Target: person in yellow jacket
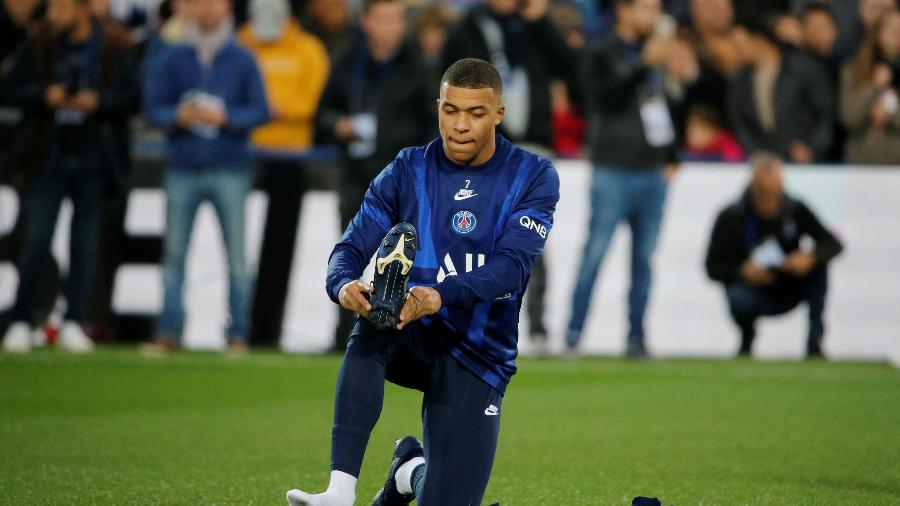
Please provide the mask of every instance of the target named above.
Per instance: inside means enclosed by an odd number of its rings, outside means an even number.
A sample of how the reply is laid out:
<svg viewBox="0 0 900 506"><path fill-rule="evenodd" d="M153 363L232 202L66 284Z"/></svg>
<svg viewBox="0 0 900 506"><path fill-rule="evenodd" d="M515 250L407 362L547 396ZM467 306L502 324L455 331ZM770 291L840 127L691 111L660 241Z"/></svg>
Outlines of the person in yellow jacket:
<svg viewBox="0 0 900 506"><path fill-rule="evenodd" d="M253 134L251 140L257 147L281 149L309 149L313 140L313 124L319 100L327 80L330 68L329 58L324 44L316 37L302 30L299 24L291 18L288 0L252 0L249 4L249 20L238 33L239 41L253 53L261 70L274 121L257 129Z"/></svg>
<svg viewBox="0 0 900 506"><path fill-rule="evenodd" d="M330 64L326 48L318 38L304 31L291 16L288 0L251 0L248 7L249 21L239 32L238 40L254 54L262 74L273 121L256 129L251 136L252 144L264 150L289 150L300 151L312 148L316 110L330 71ZM280 337L298 229L302 199L307 187L301 162L260 159L257 168L257 187L268 193L269 199L251 318L252 328L251 344L277 345Z"/></svg>

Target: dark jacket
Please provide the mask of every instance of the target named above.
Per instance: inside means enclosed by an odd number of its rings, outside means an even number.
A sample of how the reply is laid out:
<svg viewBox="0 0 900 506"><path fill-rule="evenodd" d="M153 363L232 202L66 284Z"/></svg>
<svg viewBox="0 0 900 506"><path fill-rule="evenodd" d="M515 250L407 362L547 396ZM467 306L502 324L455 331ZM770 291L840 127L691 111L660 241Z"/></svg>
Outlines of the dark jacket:
<svg viewBox="0 0 900 506"><path fill-rule="evenodd" d="M842 251L843 247L840 241L824 226L804 203L785 195L779 216L770 220L761 220L754 214L748 189L739 201L723 209L717 217L712 233L705 262L707 273L710 278L727 284L739 280L741 276L741 267L755 248L769 238L775 238L786 254L799 249L801 240L804 236L812 238L815 242L814 251L818 265L825 265Z"/></svg>
<svg viewBox="0 0 900 506"><path fill-rule="evenodd" d="M96 144L99 154L99 167L114 191L127 187L131 166L128 121L137 110L139 89L130 40L126 32L115 27L95 23L93 36L99 53L91 75L82 79L100 95L97 110L84 122L85 138ZM54 112L46 106L44 97L47 86L59 82L56 63L59 49L66 43L63 38L52 33L49 25L40 25L19 49L14 59L2 91L8 99L22 109L23 119L8 161L14 175L14 182L23 185L38 177L48 162L59 129L54 118Z"/></svg>
<svg viewBox="0 0 900 506"><path fill-rule="evenodd" d="M552 134L550 84L553 79L561 79L570 84L574 84L575 55L547 16L533 23L527 23L517 16L502 18L491 15L484 5L471 8L465 16L448 34L442 54L442 65L444 70L459 59L476 58L491 62L492 58L479 19L483 17L489 17L497 22L503 30L505 55L511 66L524 68L527 77L530 99L529 116L524 136L511 138L501 122L500 132L514 142L533 142L547 147L551 146ZM577 87L569 85L570 90L577 91Z"/></svg>
<svg viewBox="0 0 900 506"><path fill-rule="evenodd" d="M368 184L403 148L424 144L437 136L436 102L438 91L429 87L427 75L420 60L410 45L405 43L390 61L381 63L375 62L369 52L364 38L360 38L355 45L334 67L320 102L316 120L319 140L325 143L339 143L332 134L339 117L364 113L374 113L377 119L376 151L369 158L352 160L352 169L346 174L356 181ZM341 144L344 155L349 161L345 144Z"/></svg>
<svg viewBox="0 0 900 506"><path fill-rule="evenodd" d="M675 142L657 147L651 146L646 139L641 114L641 107L652 97L664 97L667 108L671 105L663 90L660 71L644 65L640 57L641 45L629 44L612 31L606 37L593 44L586 56L587 60L584 66L585 97L587 101L588 135L591 161L596 164L628 169L655 169L675 160Z"/></svg>
<svg viewBox="0 0 900 506"><path fill-rule="evenodd" d="M810 148L816 161L826 160L832 149L836 117L834 85L826 69L811 56L800 51L784 48L781 68L774 87L775 130L767 133L760 124L754 90L753 67L746 67L738 71L731 82L727 101L730 120L735 134L745 151L750 152L760 149L770 150L787 156L791 142L798 141Z"/></svg>
<svg viewBox="0 0 900 506"><path fill-rule="evenodd" d="M143 115L150 125L168 130L168 166L191 169L210 166L223 167L244 167L250 164L249 138L250 130L269 121L269 109L261 76L254 58L250 52L231 40L224 45L215 56L211 68L204 70L193 47L186 44L172 46L154 70L145 90L143 101ZM205 138L177 125L177 110L185 94L193 91L201 91L219 97L224 103L228 121L214 138Z"/></svg>
<svg viewBox="0 0 900 506"><path fill-rule="evenodd" d="M840 118L847 129L846 150L846 157L849 162L867 164L900 165L900 112L894 112L883 127L879 127L874 124L871 115L872 108L880 98L884 90L875 87L870 81L857 86L854 77L854 62L849 62L844 67L841 87ZM893 69L895 79L894 90L900 90L900 65L895 65Z"/></svg>

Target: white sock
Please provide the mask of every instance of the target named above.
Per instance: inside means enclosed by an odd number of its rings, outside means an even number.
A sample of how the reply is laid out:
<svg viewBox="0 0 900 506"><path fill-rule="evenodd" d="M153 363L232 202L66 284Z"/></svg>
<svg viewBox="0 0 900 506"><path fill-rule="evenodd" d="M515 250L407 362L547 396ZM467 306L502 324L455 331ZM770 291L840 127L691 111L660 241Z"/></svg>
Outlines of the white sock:
<svg viewBox="0 0 900 506"><path fill-rule="evenodd" d="M292 490L288 492L287 496L290 506L353 506L355 499L355 490L357 478L341 471L335 470L331 472L330 482L327 490L323 493L314 495L298 490Z"/></svg>
<svg viewBox="0 0 900 506"><path fill-rule="evenodd" d="M413 494L412 484L411 482L413 471L420 465L424 465L426 460L422 457L414 457L399 467L394 476L398 492L405 495Z"/></svg>

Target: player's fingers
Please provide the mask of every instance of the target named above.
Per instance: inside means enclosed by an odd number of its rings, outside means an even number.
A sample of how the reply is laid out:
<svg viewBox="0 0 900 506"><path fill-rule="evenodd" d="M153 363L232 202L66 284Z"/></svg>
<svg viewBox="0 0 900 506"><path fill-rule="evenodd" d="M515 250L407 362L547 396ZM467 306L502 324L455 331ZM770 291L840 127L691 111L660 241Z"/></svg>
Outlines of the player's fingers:
<svg viewBox="0 0 900 506"><path fill-rule="evenodd" d="M408 296L401 311L399 322L397 326L397 330L402 330L403 327L419 318L419 304L417 299L412 296Z"/></svg>
<svg viewBox="0 0 900 506"><path fill-rule="evenodd" d="M352 307L350 309L358 313L362 314L362 312L368 313L371 309L370 303L361 292L357 290L353 290L350 297Z"/></svg>
<svg viewBox="0 0 900 506"><path fill-rule="evenodd" d="M369 293L374 293L374 286L370 284L365 283L359 280L355 281L358 290L356 294L361 302L361 307L368 313L372 308L368 298L362 294Z"/></svg>

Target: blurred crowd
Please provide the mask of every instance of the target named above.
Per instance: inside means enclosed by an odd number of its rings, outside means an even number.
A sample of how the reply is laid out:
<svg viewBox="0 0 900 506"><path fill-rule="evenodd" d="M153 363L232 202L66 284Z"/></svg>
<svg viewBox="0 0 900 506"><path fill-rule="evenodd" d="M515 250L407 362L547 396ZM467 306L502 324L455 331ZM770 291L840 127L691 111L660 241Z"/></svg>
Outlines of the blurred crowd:
<svg viewBox="0 0 900 506"><path fill-rule="evenodd" d="M369 181L405 146L421 144L436 136L435 101L443 68L462 57L490 60L503 76L506 113L501 132L513 141L551 157L588 157L597 169L592 190L593 214L566 342L577 347L594 281L615 224L627 218L635 235L629 342L640 352L650 267L665 198L665 183L643 167L674 169L681 160L738 162L763 149L793 163L900 164L900 13L894 0L454 0L0 0L0 148L4 161L2 179L22 193L24 223L19 256L20 279L38 279L63 197L74 203L65 322L61 338L75 349L88 349L91 341L81 331L90 282L102 257L97 238L104 223L104 209L128 193L133 139L155 128L166 136L166 233L162 254L165 301L152 344L162 351L178 346L184 317L181 296L191 225L201 202L212 202L222 228L230 272L228 343L240 350L254 330L248 315L260 309L260 294L276 294L266 319L279 327L305 181L296 169L302 158L291 157L325 145L338 146L340 213L344 226L355 214ZM271 196L260 269L254 286L245 268L243 200L254 182ZM34 313L39 283L20 283L11 319L23 335L40 323ZM544 336L541 297L530 297L532 336ZM353 316L343 313L334 344L341 348ZM539 263L533 282L541 292L544 267Z"/></svg>
<svg viewBox="0 0 900 506"><path fill-rule="evenodd" d="M664 68L664 84L677 129L679 155L683 160L740 161L755 149L768 148L797 163L900 164L897 87L900 83L900 21L895 0L648 0L635 2L649 24L642 36L643 57ZM436 86L443 68L458 57L480 53L494 63L526 70L530 101L529 125L520 125L511 117L506 132L550 148L560 157L582 155L586 109L583 78L577 71L579 58L615 28L615 0L516 0L456 1L403 0L403 20L366 19L363 0L230 1L229 28L240 44L251 50L262 68L272 108L303 108L272 120L293 120L302 131L265 128L253 138L262 144L304 149L314 141L328 142L328 135L314 137L316 122L299 123L300 117L313 118L326 80L346 65L361 38L376 30L389 46L391 37L401 37L429 85ZM132 65L145 85L165 47L189 40L199 0L87 0L95 20L129 41ZM0 4L0 67L6 80L19 78L7 75L28 36L33 38L50 19L47 0L3 0ZM296 79L278 58L292 54L303 74L314 73L307 80ZM15 108L15 95L6 87L2 102Z"/></svg>

